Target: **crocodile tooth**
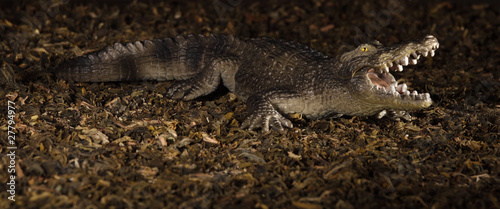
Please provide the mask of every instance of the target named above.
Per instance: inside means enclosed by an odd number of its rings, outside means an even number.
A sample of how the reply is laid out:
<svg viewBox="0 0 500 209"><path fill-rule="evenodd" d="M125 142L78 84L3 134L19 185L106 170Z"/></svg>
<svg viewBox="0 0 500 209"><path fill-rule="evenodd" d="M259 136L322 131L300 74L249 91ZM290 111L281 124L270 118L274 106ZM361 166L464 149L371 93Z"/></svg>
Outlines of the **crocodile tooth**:
<svg viewBox="0 0 500 209"><path fill-rule="evenodd" d="M401 88L402 90L400 91L404 92L408 92L407 89L407 85L404 83L400 85L403 86Z"/></svg>
<svg viewBox="0 0 500 209"><path fill-rule="evenodd" d="M418 93L415 89L411 94L412 97L414 97L418 95Z"/></svg>
<svg viewBox="0 0 500 209"><path fill-rule="evenodd" d="M410 95L410 92L408 90L403 94L407 95Z"/></svg>
<svg viewBox="0 0 500 209"><path fill-rule="evenodd" d="M389 69L385 64L382 68L385 72L389 73Z"/></svg>
<svg viewBox="0 0 500 209"><path fill-rule="evenodd" d="M415 65L417 64L417 59L410 59L410 64Z"/></svg>
<svg viewBox="0 0 500 209"><path fill-rule="evenodd" d="M400 72L403 71L403 66L401 65L397 65L397 69L398 68L397 70Z"/></svg>
<svg viewBox="0 0 500 209"><path fill-rule="evenodd" d="M424 57L427 57L428 55L428 51L425 51L421 53Z"/></svg>
<svg viewBox="0 0 500 209"><path fill-rule="evenodd" d="M404 57L401 61L401 62L403 66L407 66L409 62L409 61L408 57Z"/></svg>
<svg viewBox="0 0 500 209"><path fill-rule="evenodd" d="M396 97L397 96L401 97L401 94L398 92L394 90L392 93L392 95ZM394 88L393 86L392 88ZM392 89L391 88L391 90L392 90Z"/></svg>
<svg viewBox="0 0 500 209"><path fill-rule="evenodd" d="M403 83L403 84L398 85L396 89L398 92L402 92L403 93L407 91L407 85Z"/></svg>
<svg viewBox="0 0 500 209"><path fill-rule="evenodd" d="M419 59L420 57L420 55L415 52L412 52L411 54L414 59Z"/></svg>
<svg viewBox="0 0 500 209"><path fill-rule="evenodd" d="M389 69L391 67L393 67L393 63L391 61L388 65Z"/></svg>
<svg viewBox="0 0 500 209"><path fill-rule="evenodd" d="M435 51L434 50L430 50L430 54L432 58L435 54Z"/></svg>
<svg viewBox="0 0 500 209"><path fill-rule="evenodd" d="M390 84L388 93L392 94L397 93L396 90L395 85L391 85Z"/></svg>
<svg viewBox="0 0 500 209"><path fill-rule="evenodd" d="M424 94L425 100L431 100L430 95L429 93L426 93Z"/></svg>
<svg viewBox="0 0 500 209"><path fill-rule="evenodd" d="M439 42L436 46L436 49L440 48L439 47Z"/></svg>

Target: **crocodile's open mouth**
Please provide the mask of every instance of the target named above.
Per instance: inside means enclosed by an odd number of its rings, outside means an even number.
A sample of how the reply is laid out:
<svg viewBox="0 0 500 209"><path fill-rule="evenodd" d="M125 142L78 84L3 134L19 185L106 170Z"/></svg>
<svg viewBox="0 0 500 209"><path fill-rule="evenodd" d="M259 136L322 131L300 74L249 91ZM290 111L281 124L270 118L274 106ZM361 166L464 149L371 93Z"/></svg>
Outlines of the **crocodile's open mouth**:
<svg viewBox="0 0 500 209"><path fill-rule="evenodd" d="M416 90L411 92L408 89L407 85L403 83L402 84L398 84L393 75L389 72L389 70L402 72L404 66L412 65L416 65L418 60L422 56L426 57L430 55L430 56L434 56L435 50L439 47L438 43L431 45L428 48L412 52L406 55L401 57L397 57L393 60L388 62L383 63L379 66L370 68L367 72L367 76L372 84L372 90L377 92L377 93L390 95L404 99L418 100L431 101L429 93L418 93Z"/></svg>
<svg viewBox="0 0 500 209"><path fill-rule="evenodd" d="M379 73L381 72L377 72L372 68L368 70L367 75L370 80L373 84L372 89L378 93L382 94L386 94L405 99L424 100L430 100L430 96L429 93L419 93L415 90L411 92L408 89L407 85L404 83L399 84L395 79L393 75L389 73L385 72Z"/></svg>

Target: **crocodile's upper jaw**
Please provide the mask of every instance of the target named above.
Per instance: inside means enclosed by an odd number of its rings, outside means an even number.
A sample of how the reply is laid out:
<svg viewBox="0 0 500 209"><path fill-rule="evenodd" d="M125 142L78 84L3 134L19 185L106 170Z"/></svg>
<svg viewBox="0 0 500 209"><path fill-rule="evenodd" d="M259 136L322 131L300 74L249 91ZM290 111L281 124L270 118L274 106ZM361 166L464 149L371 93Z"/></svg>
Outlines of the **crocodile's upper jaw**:
<svg viewBox="0 0 500 209"><path fill-rule="evenodd" d="M389 71L403 71L403 66L416 65L420 57L434 56L436 48L439 48L439 43L435 37L428 35L423 40L405 43L387 47L377 46L378 52L374 53L370 58L370 64L361 65L354 73L352 79L362 93L360 94L365 102L372 103L377 106L381 107L385 110L415 110L429 107L432 103L429 93L419 93L415 91L410 92L407 85L403 83L399 84L394 77Z"/></svg>

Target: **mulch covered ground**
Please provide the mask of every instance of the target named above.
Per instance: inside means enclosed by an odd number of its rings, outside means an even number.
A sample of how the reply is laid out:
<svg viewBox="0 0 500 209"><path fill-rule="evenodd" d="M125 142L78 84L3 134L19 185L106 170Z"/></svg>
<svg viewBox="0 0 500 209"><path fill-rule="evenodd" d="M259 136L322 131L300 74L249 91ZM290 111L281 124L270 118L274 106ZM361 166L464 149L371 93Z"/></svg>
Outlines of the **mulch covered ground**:
<svg viewBox="0 0 500 209"><path fill-rule="evenodd" d="M0 2L0 107L0 149L2 156L0 163L0 208L308 208L500 208L500 143L499 138L500 116L500 6L494 2L458 3L451 1L406 1L402 0L358 1L261 1L233 0L156 2L124 1L50 1ZM301 42L333 56L366 41L377 40L389 44L422 37L432 33L441 43L435 57L425 59L416 66L394 75L419 92L429 92L434 102L430 108L412 113L416 120L409 122L396 122L385 118L380 120L369 117L344 117L335 119L309 120L296 115L291 117L295 127L283 134L251 132L238 128L246 116L246 104L224 89L204 98L187 102L167 99L164 95L172 82L72 83L56 79L48 71L63 61L104 47L114 43L192 34L222 33L245 37L265 36ZM9 199L11 171L15 171L15 202ZM9 147L16 146L14 162L6 155L13 151ZM15 144L9 144L8 136L15 136ZM10 120L16 131L8 133ZM8 112L9 100L16 110Z"/></svg>

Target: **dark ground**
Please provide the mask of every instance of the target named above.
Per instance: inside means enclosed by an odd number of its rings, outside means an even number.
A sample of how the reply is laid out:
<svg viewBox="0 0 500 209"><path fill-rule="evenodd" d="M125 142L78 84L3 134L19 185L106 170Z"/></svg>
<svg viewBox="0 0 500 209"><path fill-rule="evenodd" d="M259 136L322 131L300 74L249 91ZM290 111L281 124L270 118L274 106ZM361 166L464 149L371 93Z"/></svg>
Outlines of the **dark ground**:
<svg viewBox="0 0 500 209"><path fill-rule="evenodd" d="M0 208L160 208L473 208L500 208L500 163L499 120L500 7L492 2L470 3L381 0L377 2L347 1L266 1L261 3L241 0L217 0L206 3L190 3L181 0L173 3L105 2L80 2L58 3L54 1L3 2L0 7L1 117ZM186 102L169 100L163 96L171 82L87 83L68 84L43 73L64 60L102 48L113 43L174 36L192 33L223 33L246 37L266 36L304 43L330 55L335 55L363 41L376 39L389 44L433 34L441 42L436 56L395 75L420 92L429 92L435 103L429 109L413 112L417 119L411 122L399 122L362 117L344 117L337 119L309 120L293 117L295 127L284 134L273 132L262 134L249 132L237 128L247 113L245 104L223 89L214 95L196 101ZM8 100L15 101L16 155L16 202L8 201L9 160L7 156Z"/></svg>

